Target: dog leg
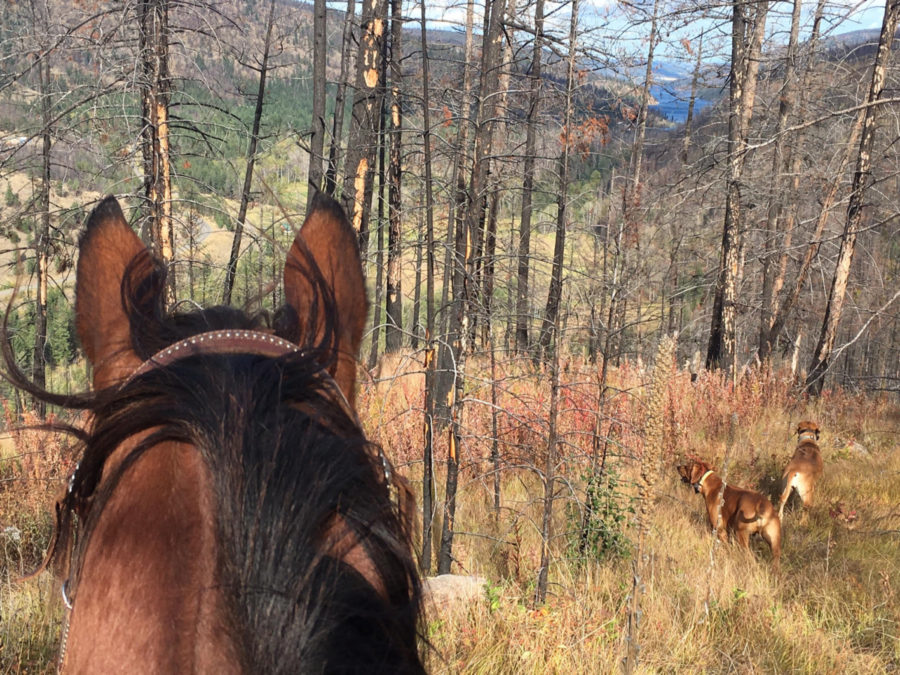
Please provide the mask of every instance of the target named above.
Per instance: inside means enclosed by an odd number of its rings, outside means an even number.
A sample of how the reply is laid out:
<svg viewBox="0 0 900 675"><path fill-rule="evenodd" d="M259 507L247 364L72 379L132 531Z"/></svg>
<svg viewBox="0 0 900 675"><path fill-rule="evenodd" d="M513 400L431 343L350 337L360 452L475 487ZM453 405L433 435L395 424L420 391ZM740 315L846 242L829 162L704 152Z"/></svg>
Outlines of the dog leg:
<svg viewBox="0 0 900 675"><path fill-rule="evenodd" d="M784 508L790 496L791 490L795 487L795 483L798 475L796 472L785 476L785 486L780 499L779 514L779 519L783 519L783 514Z"/></svg>
<svg viewBox="0 0 900 675"><path fill-rule="evenodd" d="M719 539L722 543L727 544L728 542L728 535L726 527L722 526L717 529L717 535Z"/></svg>
<svg viewBox="0 0 900 675"><path fill-rule="evenodd" d="M812 484L806 483L798 487L798 491L800 494L804 507L808 509L812 506L813 500L813 491L814 489Z"/></svg>
<svg viewBox="0 0 900 675"><path fill-rule="evenodd" d="M781 524L779 519L771 518L766 524L761 532L763 539L769 544L773 558L773 567L777 573L780 567L781 543Z"/></svg>

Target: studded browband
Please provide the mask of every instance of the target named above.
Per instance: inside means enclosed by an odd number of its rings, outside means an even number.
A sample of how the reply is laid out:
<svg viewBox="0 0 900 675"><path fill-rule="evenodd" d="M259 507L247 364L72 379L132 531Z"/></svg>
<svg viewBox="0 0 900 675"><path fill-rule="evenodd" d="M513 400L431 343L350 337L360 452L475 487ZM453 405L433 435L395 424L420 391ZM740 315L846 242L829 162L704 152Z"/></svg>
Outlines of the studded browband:
<svg viewBox="0 0 900 675"><path fill-rule="evenodd" d="M158 368L162 368L180 359L203 354L250 354L273 358L277 358L289 353L296 353L301 351L300 347L289 341L271 334L247 330L234 330L230 329L200 333L177 342L160 351L145 361L126 379L128 383L139 376Z"/></svg>

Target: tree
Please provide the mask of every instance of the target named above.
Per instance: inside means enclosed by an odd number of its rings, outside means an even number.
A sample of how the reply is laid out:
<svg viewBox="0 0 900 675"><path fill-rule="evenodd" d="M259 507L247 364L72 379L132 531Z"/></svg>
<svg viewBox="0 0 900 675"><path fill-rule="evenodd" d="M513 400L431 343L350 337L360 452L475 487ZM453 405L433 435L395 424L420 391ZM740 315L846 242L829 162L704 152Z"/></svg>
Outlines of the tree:
<svg viewBox="0 0 900 675"><path fill-rule="evenodd" d="M541 68L543 47L544 17L544 0L536 0L534 14L534 39L530 72L530 88L526 127L526 137L523 178L520 227L518 240L517 267L515 349L520 353L526 353L529 347L529 307L530 303L529 278L534 183L535 179L536 147L537 126L542 86L542 72Z"/></svg>
<svg viewBox="0 0 900 675"><path fill-rule="evenodd" d="M550 282L540 338L540 349L545 358L551 345L557 334L558 318L563 289L563 258L565 251L568 206L569 174L570 153L576 141L576 132L574 128L573 105L575 86L575 75L578 15L578 0L573 0L570 21L565 98L564 118L562 134L562 147L558 161L559 169L559 180L555 239Z"/></svg>
<svg viewBox="0 0 900 675"><path fill-rule="evenodd" d="M481 69L476 113L473 164L469 182L464 219L457 225L453 279L454 302L450 318L449 341L452 347L455 374L454 381L447 477L438 572L444 574L449 573L451 564L457 485L461 444L461 420L465 365L464 341L468 335L473 312L475 288L473 251L480 248L488 166L493 136L494 114L499 77L498 60L504 0L490 0L486 3L482 46Z"/></svg>
<svg viewBox="0 0 900 675"><path fill-rule="evenodd" d="M751 6L741 0L735 0L732 5L732 37L727 148L728 152L725 211L719 268L717 277L711 327L706 360L707 368L723 368L730 378L736 374L736 335L735 330L737 282L740 272L740 260L739 251L742 239L741 182L747 151L747 138L754 104L758 70L768 4L766 0Z"/></svg>
<svg viewBox="0 0 900 675"><path fill-rule="evenodd" d="M330 196L335 196L342 133L343 129L345 94L353 59L352 55L353 31L355 12L355 0L348 0L346 9L342 34L342 43L340 74L335 97L335 105L329 150L328 164L324 182L324 191Z"/></svg>
<svg viewBox="0 0 900 675"><path fill-rule="evenodd" d="M47 325L49 275L50 229L51 153L53 127L51 93L51 78L50 53L46 52L35 68L38 77L41 119L41 167L39 189L36 205L39 216L39 224L34 239L36 262L36 304L34 320L34 344L32 364L32 379L37 386L43 388L46 380ZM50 28L50 5L46 1L32 0L31 4L32 22L36 35L47 36ZM35 408L39 417L43 417L46 411L46 403L41 399L35 398ZM46 50L45 40L41 38L42 51Z"/></svg>
<svg viewBox="0 0 900 675"><path fill-rule="evenodd" d="M322 189L323 171L323 162L325 127L325 97L327 45L326 34L326 0L314 0L313 78L313 104L308 177L309 193L310 197L307 201L307 211L310 207L312 202L311 196L316 192Z"/></svg>
<svg viewBox="0 0 900 675"><path fill-rule="evenodd" d="M863 200L873 181L872 170L872 152L878 112L880 106L876 105L883 94L892 44L900 16L900 0L888 0L886 6L869 88L856 165L838 257L826 305L824 318L814 356L808 371L806 386L811 393L818 395L822 390L824 376L828 369L841 316L857 238L862 220Z"/></svg>
<svg viewBox="0 0 900 675"><path fill-rule="evenodd" d="M274 21L275 0L270 0L262 58L258 68L259 76L255 107L251 133L247 148L245 173L241 197L230 254L225 276L223 298L224 304L230 304L234 283L241 246L242 236L251 194L253 174L256 159L265 95L266 80L268 75L271 40Z"/></svg>
<svg viewBox="0 0 900 675"><path fill-rule="evenodd" d="M435 273L434 256L434 196L432 186L432 163L430 101L430 74L427 37L425 2L420 2L420 17L422 60L422 84L424 179L425 200L426 294L425 404L424 417L423 472L422 506L423 510L422 549L420 565L423 572L430 573L432 552L431 539L434 515L433 458L436 364L434 341L434 277Z"/></svg>
<svg viewBox="0 0 900 675"><path fill-rule="evenodd" d="M140 58L142 68L141 103L143 130L141 144L144 164L144 192L154 247L160 258L171 270L167 278L166 303L173 305L176 297L174 268L175 245L172 215L172 182L169 108L172 88L169 70L169 0L138 0L139 18Z"/></svg>
<svg viewBox="0 0 900 675"><path fill-rule="evenodd" d="M395 351L401 347L402 339L402 294L401 271L402 231L402 202L401 198L403 117L401 96L402 90L402 40L403 24L401 0L391 0L391 32L390 55L391 88L390 103L390 154L388 184L389 193L388 204L389 227L388 232L388 254L386 288L386 313L385 348L387 352Z"/></svg>
<svg viewBox="0 0 900 675"><path fill-rule="evenodd" d="M387 5L387 0L363 0L361 19L361 35L359 44L351 125L347 149L342 203L353 227L358 234L361 254L365 261L368 243L369 206L371 202L374 178L376 155L379 142L378 133L384 90L382 75L382 65Z"/></svg>

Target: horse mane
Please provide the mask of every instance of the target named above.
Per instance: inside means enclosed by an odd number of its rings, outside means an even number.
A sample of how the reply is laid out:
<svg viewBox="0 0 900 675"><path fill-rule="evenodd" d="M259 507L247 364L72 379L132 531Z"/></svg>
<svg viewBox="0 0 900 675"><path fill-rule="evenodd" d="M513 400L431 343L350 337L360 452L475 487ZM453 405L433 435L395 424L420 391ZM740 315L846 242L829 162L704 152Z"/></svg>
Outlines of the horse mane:
<svg viewBox="0 0 900 675"><path fill-rule="evenodd" d="M53 394L32 383L16 365L8 339L2 339L8 380L37 397L64 407L89 409L94 417L88 430L56 425L82 439L83 455L65 498L57 507L57 531L47 557L59 567L69 566L75 576L101 512L125 474L143 454L165 442L191 444L201 454L211 476L219 556L219 583L231 615L227 622L247 672L424 672L415 647L422 592L409 546L409 525L392 505L380 449L368 442L353 415L335 394L335 386L327 372L336 360L334 299L310 256L313 287L318 291L312 312L322 312L323 322L308 317L300 324L295 310L286 304L273 314L250 314L225 306L166 314L161 304L166 268L148 256L139 256L130 264L122 285L122 302L130 321L133 349L144 360L175 342L202 332L222 329L267 330L302 346L301 351L274 358L250 354L203 354L187 357L131 378L118 387L71 396ZM365 549L382 593L349 564L323 552L323 541L336 514ZM101 480L106 460L123 442L140 434L145 435L115 471ZM320 326L317 334L300 335L299 326ZM77 520L79 532L75 542L71 534Z"/></svg>

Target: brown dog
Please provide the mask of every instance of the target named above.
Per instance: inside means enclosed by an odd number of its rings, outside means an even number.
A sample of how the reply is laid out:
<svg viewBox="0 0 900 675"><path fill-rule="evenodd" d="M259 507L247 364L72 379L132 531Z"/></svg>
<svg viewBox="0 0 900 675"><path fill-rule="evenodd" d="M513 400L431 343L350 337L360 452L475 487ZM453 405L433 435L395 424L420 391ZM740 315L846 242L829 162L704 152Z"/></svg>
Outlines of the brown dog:
<svg viewBox="0 0 900 675"><path fill-rule="evenodd" d="M690 484L695 491L703 495L706 505L710 525L716 529L720 540L727 543L727 531L732 530L742 548L749 550L749 536L758 532L768 544L772 552L774 568L778 569L781 551L781 527L780 520L768 498L754 491L726 485L721 511L721 521L716 525L719 505L719 498L723 482L707 463L697 460L690 460L687 464L677 467L683 482Z"/></svg>
<svg viewBox="0 0 900 675"><path fill-rule="evenodd" d="M823 472L823 462L820 450L817 442L820 431L816 423L809 421L801 421L797 428L798 444L792 458L785 469L782 477L784 488L780 500L779 517L783 519L783 511L792 489L796 489L805 507L811 507L813 493L816 481L820 478Z"/></svg>

